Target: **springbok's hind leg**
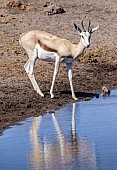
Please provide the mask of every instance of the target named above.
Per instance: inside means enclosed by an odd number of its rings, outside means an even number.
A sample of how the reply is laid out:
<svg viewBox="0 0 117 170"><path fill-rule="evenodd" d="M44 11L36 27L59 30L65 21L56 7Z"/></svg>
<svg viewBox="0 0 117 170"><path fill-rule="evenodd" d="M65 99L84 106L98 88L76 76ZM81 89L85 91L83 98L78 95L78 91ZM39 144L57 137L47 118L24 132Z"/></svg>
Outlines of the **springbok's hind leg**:
<svg viewBox="0 0 117 170"><path fill-rule="evenodd" d="M24 68L27 74L29 73L29 70L30 66L29 68L30 64L29 62L30 62L29 58L28 60L24 66Z"/></svg>
<svg viewBox="0 0 117 170"><path fill-rule="evenodd" d="M37 59L37 55L33 55L33 56L29 58L29 59L24 66L25 69L27 74L28 74L28 76L33 86L34 90L36 90L38 94L42 97L44 97L44 95L41 91L35 79L34 73L34 69L35 63Z"/></svg>

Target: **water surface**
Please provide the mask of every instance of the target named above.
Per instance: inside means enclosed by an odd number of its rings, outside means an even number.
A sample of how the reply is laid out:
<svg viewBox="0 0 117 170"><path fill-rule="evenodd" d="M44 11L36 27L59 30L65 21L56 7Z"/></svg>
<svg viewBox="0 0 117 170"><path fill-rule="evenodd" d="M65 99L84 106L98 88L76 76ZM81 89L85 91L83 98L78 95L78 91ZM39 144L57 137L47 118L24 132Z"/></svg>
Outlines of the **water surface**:
<svg viewBox="0 0 117 170"><path fill-rule="evenodd" d="M110 95L110 96L105 98L101 96L88 101L79 102L67 105L63 108L56 111L50 114L48 113L42 117L29 118L20 126L14 126L10 129L7 129L1 137L0 135L0 170L67 170L117 170L117 90L113 90Z"/></svg>

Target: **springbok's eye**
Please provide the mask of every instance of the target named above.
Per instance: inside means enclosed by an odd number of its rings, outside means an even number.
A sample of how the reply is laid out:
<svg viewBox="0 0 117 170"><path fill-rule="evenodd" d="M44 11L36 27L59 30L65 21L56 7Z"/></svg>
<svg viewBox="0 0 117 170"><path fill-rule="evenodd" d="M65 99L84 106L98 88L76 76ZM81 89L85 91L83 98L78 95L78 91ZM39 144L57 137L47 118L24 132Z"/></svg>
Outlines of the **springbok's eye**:
<svg viewBox="0 0 117 170"><path fill-rule="evenodd" d="M84 37L82 35L81 37L84 39Z"/></svg>

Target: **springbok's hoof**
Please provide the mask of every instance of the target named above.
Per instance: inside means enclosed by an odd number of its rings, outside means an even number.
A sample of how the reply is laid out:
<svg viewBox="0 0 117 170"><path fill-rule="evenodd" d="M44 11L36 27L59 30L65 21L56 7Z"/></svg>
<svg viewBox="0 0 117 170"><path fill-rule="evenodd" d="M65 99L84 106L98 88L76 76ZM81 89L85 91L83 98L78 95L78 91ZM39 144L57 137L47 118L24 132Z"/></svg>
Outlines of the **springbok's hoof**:
<svg viewBox="0 0 117 170"><path fill-rule="evenodd" d="M54 97L53 93L52 95L51 93L51 99L55 98Z"/></svg>
<svg viewBox="0 0 117 170"><path fill-rule="evenodd" d="M41 97L44 97L44 94L41 94Z"/></svg>
<svg viewBox="0 0 117 170"><path fill-rule="evenodd" d="M42 97L44 97L44 94L37 91L38 94Z"/></svg>
<svg viewBox="0 0 117 170"><path fill-rule="evenodd" d="M74 100L78 100L78 98L77 97L73 97Z"/></svg>

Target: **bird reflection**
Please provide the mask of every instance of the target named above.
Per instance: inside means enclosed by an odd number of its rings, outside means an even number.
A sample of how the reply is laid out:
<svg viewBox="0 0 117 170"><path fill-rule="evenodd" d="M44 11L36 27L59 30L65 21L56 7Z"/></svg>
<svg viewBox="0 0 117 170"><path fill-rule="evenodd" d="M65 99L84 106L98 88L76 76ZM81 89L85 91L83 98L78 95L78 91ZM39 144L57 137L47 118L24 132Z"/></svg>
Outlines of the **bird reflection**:
<svg viewBox="0 0 117 170"><path fill-rule="evenodd" d="M96 170L96 160L95 149L94 144L78 136L77 138L76 127L76 121L75 117L76 103L73 103L72 111L71 124L71 135L66 139L55 113L50 114L51 118L52 116L52 121L56 130L57 139L59 139L56 141L54 140L50 143L45 140L41 140L39 134L39 130L43 117L35 117L33 121L32 126L30 130L31 139L32 145L32 149L29 155L30 169L36 170L36 169L40 170L45 169L54 169L52 170L60 169L64 169L66 165L67 167L68 165L67 169L71 169L76 170L74 169L85 170Z"/></svg>

